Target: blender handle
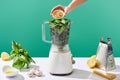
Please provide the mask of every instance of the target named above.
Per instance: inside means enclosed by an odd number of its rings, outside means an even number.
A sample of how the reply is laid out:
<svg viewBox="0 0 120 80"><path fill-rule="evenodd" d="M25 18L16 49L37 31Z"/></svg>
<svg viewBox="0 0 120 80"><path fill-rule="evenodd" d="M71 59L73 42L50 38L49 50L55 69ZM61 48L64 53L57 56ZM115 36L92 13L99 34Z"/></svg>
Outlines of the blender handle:
<svg viewBox="0 0 120 80"><path fill-rule="evenodd" d="M45 25L50 23L47 21L43 23L42 26L42 40L47 43L52 43L52 41L46 40L46 27L45 29L46 26Z"/></svg>

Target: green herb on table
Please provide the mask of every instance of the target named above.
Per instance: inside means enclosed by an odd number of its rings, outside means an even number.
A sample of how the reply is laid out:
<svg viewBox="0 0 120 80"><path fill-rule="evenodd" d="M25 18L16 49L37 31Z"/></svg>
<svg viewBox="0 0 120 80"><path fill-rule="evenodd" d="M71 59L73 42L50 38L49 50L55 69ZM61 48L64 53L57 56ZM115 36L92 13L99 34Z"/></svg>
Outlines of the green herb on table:
<svg viewBox="0 0 120 80"><path fill-rule="evenodd" d="M29 66L31 63L35 63L35 61L29 56L28 51L21 46L21 45L14 41L12 41L12 50L10 54L10 60L13 60L13 62L12 66L16 68L21 70L22 69L26 67L27 68L29 68Z"/></svg>

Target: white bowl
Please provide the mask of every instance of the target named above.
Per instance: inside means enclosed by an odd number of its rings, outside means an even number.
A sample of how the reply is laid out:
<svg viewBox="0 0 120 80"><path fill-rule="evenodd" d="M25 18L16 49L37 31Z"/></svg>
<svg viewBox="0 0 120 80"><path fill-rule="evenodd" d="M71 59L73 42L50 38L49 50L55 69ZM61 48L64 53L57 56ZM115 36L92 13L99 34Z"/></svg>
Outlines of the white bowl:
<svg viewBox="0 0 120 80"><path fill-rule="evenodd" d="M18 74L18 70L10 66L6 65L5 65L2 70L7 77L13 77L17 75Z"/></svg>

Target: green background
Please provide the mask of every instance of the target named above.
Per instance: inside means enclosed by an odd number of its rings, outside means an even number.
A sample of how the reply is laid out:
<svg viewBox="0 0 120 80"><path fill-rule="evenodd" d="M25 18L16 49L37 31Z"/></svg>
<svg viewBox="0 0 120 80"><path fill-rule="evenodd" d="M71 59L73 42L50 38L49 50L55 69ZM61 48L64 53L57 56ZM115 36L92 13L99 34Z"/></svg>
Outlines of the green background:
<svg viewBox="0 0 120 80"><path fill-rule="evenodd" d="M53 18L48 14L50 14L50 10L55 6L59 4L66 6L73 0L0 0L0 53L4 51L10 53L11 49L11 44L12 40L14 40L18 42L25 48L29 51L30 55L36 57L46 57L49 55L49 51L51 44L46 43L42 41L42 35L41 26L43 22ZM117 57L120 57L119 50L120 52L120 0L88 0L88 1L68 14L66 17L67 18L71 19L72 22L70 36L69 41L69 45L72 52L73 56L78 57L87 57L92 55L95 54L97 49L100 37L104 37L105 39L109 36L112 40L112 43L114 51L114 55Z"/></svg>

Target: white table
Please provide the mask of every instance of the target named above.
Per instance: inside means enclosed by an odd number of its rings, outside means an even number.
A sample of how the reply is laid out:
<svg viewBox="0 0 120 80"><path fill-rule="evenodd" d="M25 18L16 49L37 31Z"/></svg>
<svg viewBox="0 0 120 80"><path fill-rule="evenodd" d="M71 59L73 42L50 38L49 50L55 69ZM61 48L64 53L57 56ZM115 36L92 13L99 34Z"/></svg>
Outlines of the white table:
<svg viewBox="0 0 120 80"><path fill-rule="evenodd" d="M65 76L54 76L50 74L49 75L48 68L48 58L32 58L35 60L36 64L31 65L31 67L36 67L40 68L43 72L43 76L41 77L29 78L27 74L27 70L25 70L21 72L19 72L19 75L13 78L9 78L5 77L5 76L2 71L2 67L5 65L12 65L12 62L8 61L2 61L0 58L0 80L107 80L103 78L94 74L93 75L91 71L93 71L87 67L86 62L88 59L89 58L74 58L76 62L73 66L73 73L71 75ZM120 58L115 58L116 66L117 68L113 71L112 72L116 74L117 74L117 78L114 80L120 80Z"/></svg>

